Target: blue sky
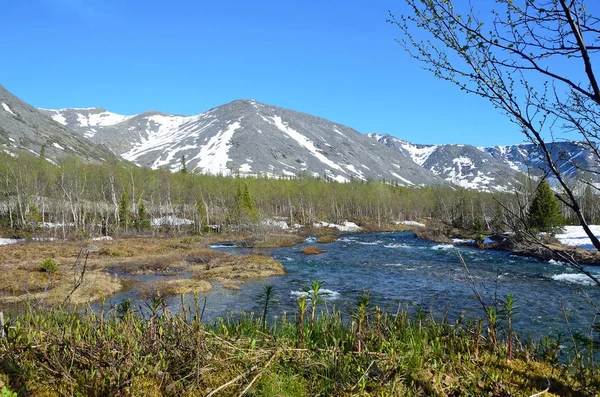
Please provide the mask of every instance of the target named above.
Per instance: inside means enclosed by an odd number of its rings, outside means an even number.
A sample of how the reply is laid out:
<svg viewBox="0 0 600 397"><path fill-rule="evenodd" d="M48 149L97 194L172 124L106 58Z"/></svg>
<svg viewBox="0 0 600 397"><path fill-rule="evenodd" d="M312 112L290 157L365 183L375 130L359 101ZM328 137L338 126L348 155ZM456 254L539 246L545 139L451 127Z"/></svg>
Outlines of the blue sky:
<svg viewBox="0 0 600 397"><path fill-rule="evenodd" d="M402 0L274 0L236 1L74 0L30 0L3 3L0 21L4 34L0 40L1 84L19 97L37 107L52 108L100 106L119 114L133 114L151 110L180 114L196 114L236 99L248 98L317 115L364 132L387 133L417 143L467 143L480 146L521 143L524 139L519 130L485 100L464 94L451 84L440 81L421 69L420 64L409 57L394 39L400 37L400 30L385 22L390 8L396 15L407 11Z"/></svg>

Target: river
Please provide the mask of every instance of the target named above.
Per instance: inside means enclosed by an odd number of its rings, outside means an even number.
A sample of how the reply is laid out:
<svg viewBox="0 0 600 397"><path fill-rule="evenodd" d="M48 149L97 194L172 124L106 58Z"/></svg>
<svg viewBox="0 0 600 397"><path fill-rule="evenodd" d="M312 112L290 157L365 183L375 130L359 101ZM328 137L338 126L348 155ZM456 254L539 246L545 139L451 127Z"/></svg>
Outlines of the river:
<svg viewBox="0 0 600 397"><path fill-rule="evenodd" d="M514 256L505 252L438 244L418 239L410 232L380 233L343 235L336 243L316 244L313 238L293 247L264 250L285 265L288 275L266 279L246 281L239 290L230 290L216 284L211 292L201 295L206 297L205 319L210 320L230 313L253 312L262 313L260 294L265 285L274 285L277 303L272 306L271 314L276 317L281 316L284 311L291 315L295 314L297 296L311 280L323 281L323 292L329 308L334 306L347 313L364 288L370 291L372 304L394 314L399 308L413 312L420 309L438 318L446 313L450 319L483 317L484 313L469 284L467 274L456 253L461 254L479 291L489 305L511 294L515 301L514 328L521 337L563 334L567 331L567 320L573 330L589 334L597 310L592 304L600 304L600 288L593 286L586 278L560 263ZM319 245L326 251L318 255L306 256L300 251L304 245ZM171 310L180 310L180 297L172 297L166 300ZM136 295L135 290L113 296L112 303ZM245 252L239 248L221 247L225 252ZM600 276L600 268L588 268L593 273Z"/></svg>

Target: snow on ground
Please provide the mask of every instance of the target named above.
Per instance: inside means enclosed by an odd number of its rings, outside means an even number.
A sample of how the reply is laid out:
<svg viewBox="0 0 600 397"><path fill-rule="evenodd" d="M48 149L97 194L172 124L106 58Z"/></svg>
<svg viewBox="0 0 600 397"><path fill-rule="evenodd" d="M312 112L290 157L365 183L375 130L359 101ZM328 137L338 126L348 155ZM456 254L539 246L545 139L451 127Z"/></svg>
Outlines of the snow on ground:
<svg viewBox="0 0 600 397"><path fill-rule="evenodd" d="M228 153L231 146L231 140L236 130L240 129L242 124L238 121L229 125L225 131L221 131L212 137L210 139L206 145L202 146L198 155L193 158L192 160L199 159L198 165L195 167L201 169L203 173L229 175L231 171L227 168L227 164L230 160Z"/></svg>
<svg viewBox="0 0 600 397"><path fill-rule="evenodd" d="M330 167L342 172L346 173L341 166L335 163L322 154L320 149L316 148L313 142L297 131L287 125L287 123L283 122L280 116L274 116L269 119L263 118L266 121L275 126L291 138L295 140L298 144L306 149L315 157L320 161Z"/></svg>
<svg viewBox="0 0 600 397"><path fill-rule="evenodd" d="M585 249L594 249L593 245L581 226L564 226L564 233L558 234L557 233L556 237L561 243L570 246L576 246ZM590 228L594 234L596 236L600 238L600 225L590 225Z"/></svg>
<svg viewBox="0 0 600 397"><path fill-rule="evenodd" d="M239 167L239 172L244 173L250 173L252 172L251 165L247 163L243 164Z"/></svg>
<svg viewBox="0 0 600 397"><path fill-rule="evenodd" d="M405 178L404 178L396 173L394 172L392 172L392 175L404 182L408 184L409 185L414 185L414 183L413 183Z"/></svg>
<svg viewBox="0 0 600 397"><path fill-rule="evenodd" d="M56 143L51 144L56 148L61 150L65 150L64 147L63 147L59 144L55 142Z"/></svg>
<svg viewBox="0 0 600 397"><path fill-rule="evenodd" d="M338 230L348 232L358 231L362 229L361 228L353 222L351 222L345 221L342 225L324 222L315 222L312 227L319 228L326 227L338 229Z"/></svg>
<svg viewBox="0 0 600 397"><path fill-rule="evenodd" d="M396 225L405 225L412 226L423 227L427 226L425 224L414 221L393 221L392 223Z"/></svg>
<svg viewBox="0 0 600 397"><path fill-rule="evenodd" d="M16 116L16 115L10 108L6 103L2 102L2 107L3 105L4 110L10 113L14 116Z"/></svg>
<svg viewBox="0 0 600 397"><path fill-rule="evenodd" d="M100 236L102 237L98 237L92 238L92 240L97 241L111 241L114 239L110 236Z"/></svg>
<svg viewBox="0 0 600 397"><path fill-rule="evenodd" d="M157 154L157 152L161 154L157 160L152 164L151 168L156 169L169 164L175 155L179 159L179 152L182 148L182 143L193 139L196 144L184 147L198 149L203 145L199 143L202 137L202 133L217 120L211 116L210 111L196 116L168 116L155 114L148 117L146 128L140 135L139 143L129 151L121 156L125 159L134 162L140 157L150 153ZM194 159L187 159L189 164Z"/></svg>
<svg viewBox="0 0 600 397"><path fill-rule="evenodd" d="M289 227L286 221L280 220L269 219L265 219L260 223L264 226L282 229L284 230L289 229Z"/></svg>
<svg viewBox="0 0 600 397"><path fill-rule="evenodd" d="M427 160L430 156L439 147L435 145L419 147L413 144L404 141L400 141L402 148L406 150L409 154L414 162L422 166Z"/></svg>
<svg viewBox="0 0 600 397"><path fill-rule="evenodd" d="M166 217L157 218L153 218L151 222L152 226L160 226L167 225L172 226L189 225L194 223L193 220L171 216L164 216Z"/></svg>
<svg viewBox="0 0 600 397"><path fill-rule="evenodd" d="M4 238L0 238L0 245L5 245L18 243L26 241L23 239L14 239Z"/></svg>

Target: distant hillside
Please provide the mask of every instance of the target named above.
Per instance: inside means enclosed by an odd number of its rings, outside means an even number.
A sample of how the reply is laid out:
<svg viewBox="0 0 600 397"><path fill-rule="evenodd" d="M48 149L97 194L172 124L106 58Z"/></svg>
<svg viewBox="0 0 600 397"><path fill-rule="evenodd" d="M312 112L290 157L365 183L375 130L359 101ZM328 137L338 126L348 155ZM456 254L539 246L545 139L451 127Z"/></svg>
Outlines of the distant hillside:
<svg viewBox="0 0 600 397"><path fill-rule="evenodd" d="M38 155L43 152L44 156L52 162L70 155L77 156L92 161L100 161L110 158L115 158L113 154L106 148L93 143L73 131L56 122L46 114L24 102L12 94L0 85L0 145L5 153L15 154L23 150Z"/></svg>

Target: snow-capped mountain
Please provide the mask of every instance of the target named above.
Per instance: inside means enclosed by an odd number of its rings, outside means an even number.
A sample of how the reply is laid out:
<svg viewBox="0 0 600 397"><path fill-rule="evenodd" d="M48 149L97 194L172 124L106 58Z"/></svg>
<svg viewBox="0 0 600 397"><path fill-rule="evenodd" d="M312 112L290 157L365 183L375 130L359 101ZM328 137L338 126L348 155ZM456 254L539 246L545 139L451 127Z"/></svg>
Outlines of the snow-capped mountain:
<svg viewBox="0 0 600 397"><path fill-rule="evenodd" d="M600 182L600 164L598 164L598 157L593 145L588 144L575 141L560 141L546 144L549 150L553 160L558 166L561 172L569 178L584 178L591 182ZM539 148L532 144L518 144L520 145L483 147L478 149L489 154L495 158L504 162L512 168L521 172L535 176L541 176L547 173L548 169L543 155Z"/></svg>
<svg viewBox="0 0 600 397"><path fill-rule="evenodd" d="M416 163L449 182L465 188L487 191L513 191L518 185L518 171L512 168L504 161L493 156L470 145L449 144L437 145L430 145L414 144L386 134L369 134L370 137L397 151L401 155L409 156Z"/></svg>
<svg viewBox="0 0 600 397"><path fill-rule="evenodd" d="M54 121L47 115L16 97L0 85L0 148L6 153L13 154L24 151L38 155L43 152L45 158L54 162L59 159L72 155L93 161L100 161L110 158L114 158L113 154L103 147L92 143L72 130Z"/></svg>
<svg viewBox="0 0 600 397"><path fill-rule="evenodd" d="M44 111L57 122L74 129L93 142L106 144L118 155L139 165L157 168L180 169L184 157L188 169L204 173L230 175L266 175L271 177L308 175L321 177L342 182L352 180L381 179L407 186L416 185L447 184L446 182L412 161L410 157L385 146L350 128L315 116L261 103L251 100L237 100L194 116L181 116L150 112L132 116L120 116L102 109L65 109Z"/></svg>

